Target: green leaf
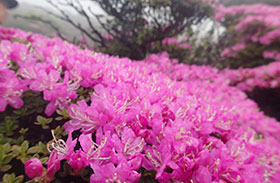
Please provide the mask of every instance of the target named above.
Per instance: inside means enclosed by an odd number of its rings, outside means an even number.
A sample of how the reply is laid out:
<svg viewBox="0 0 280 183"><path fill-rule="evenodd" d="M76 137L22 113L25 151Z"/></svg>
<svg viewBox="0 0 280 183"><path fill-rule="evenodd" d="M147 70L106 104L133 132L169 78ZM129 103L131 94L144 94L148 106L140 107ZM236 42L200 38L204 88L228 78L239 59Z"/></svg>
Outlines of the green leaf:
<svg viewBox="0 0 280 183"><path fill-rule="evenodd" d="M16 177L14 173L10 174L5 174L3 177L3 183L22 183L24 179L24 175L23 175Z"/></svg>
<svg viewBox="0 0 280 183"><path fill-rule="evenodd" d="M5 158L4 152L2 151L0 151L0 162L4 160L3 159Z"/></svg>
<svg viewBox="0 0 280 183"><path fill-rule="evenodd" d="M41 125L43 129L47 129L50 127L46 124L50 124L52 122L53 118L45 118L39 115L37 117L37 121L33 124Z"/></svg>
<svg viewBox="0 0 280 183"><path fill-rule="evenodd" d="M41 152L40 151L40 147L38 146L32 146L34 147L29 148L27 152L27 154L33 154Z"/></svg>
<svg viewBox="0 0 280 183"><path fill-rule="evenodd" d="M39 145L41 152L48 152L48 151L45 144L40 141L38 145Z"/></svg>
<svg viewBox="0 0 280 183"><path fill-rule="evenodd" d="M20 134L25 134L28 130L28 128L21 128L19 131Z"/></svg>
<svg viewBox="0 0 280 183"><path fill-rule="evenodd" d="M141 169L137 172L141 173L141 177L139 181L139 183L156 183L159 181L155 180L156 171L155 170L151 170L149 171L143 168L139 168Z"/></svg>
<svg viewBox="0 0 280 183"><path fill-rule="evenodd" d="M21 115L22 114L22 110L14 110L13 112L16 114Z"/></svg>
<svg viewBox="0 0 280 183"><path fill-rule="evenodd" d="M70 117L68 114L68 113L66 109L61 109L63 110L56 110L57 113L63 117L63 119L71 118ZM80 96L82 96L81 94Z"/></svg>
<svg viewBox="0 0 280 183"><path fill-rule="evenodd" d="M25 140L22 144L21 146L22 148L22 152L26 152L29 146L29 142Z"/></svg>
<svg viewBox="0 0 280 183"><path fill-rule="evenodd" d="M40 158L39 154L35 154L34 153L33 158L38 158L39 159Z"/></svg>
<svg viewBox="0 0 280 183"><path fill-rule="evenodd" d="M8 143L7 143L3 145L4 150L6 153L10 151L11 147L12 146Z"/></svg>
<svg viewBox="0 0 280 183"><path fill-rule="evenodd" d="M12 149L12 155L15 157L21 154L22 147L21 149L21 147L17 145L13 145L11 149Z"/></svg>
<svg viewBox="0 0 280 183"><path fill-rule="evenodd" d="M13 159L12 155L8 155L6 156L5 156L2 162L3 164L7 164Z"/></svg>
<svg viewBox="0 0 280 183"><path fill-rule="evenodd" d="M63 119L63 117L59 116L60 117L56 117L55 120L59 121Z"/></svg>
<svg viewBox="0 0 280 183"><path fill-rule="evenodd" d="M47 119L41 116L39 114L36 119L39 123L40 124L42 123Z"/></svg>
<svg viewBox="0 0 280 183"><path fill-rule="evenodd" d="M3 177L3 181L2 179L3 183L13 183L13 181L15 178L15 174L14 173L12 174L5 174Z"/></svg>
<svg viewBox="0 0 280 183"><path fill-rule="evenodd" d="M14 181L14 183L22 183L24 179L24 176L22 174L21 176L17 176Z"/></svg>
<svg viewBox="0 0 280 183"><path fill-rule="evenodd" d="M1 166L0 169L1 172L5 172L12 168L12 166L10 165L3 165L5 166Z"/></svg>
<svg viewBox="0 0 280 183"><path fill-rule="evenodd" d="M46 118L46 124L48 124L52 122L53 120L53 118Z"/></svg>
<svg viewBox="0 0 280 183"><path fill-rule="evenodd" d="M40 160L42 163L43 164L47 162L49 158L47 157L42 157L44 158L40 158Z"/></svg>
<svg viewBox="0 0 280 183"><path fill-rule="evenodd" d="M24 140L23 136L21 136L16 140L17 144L21 144Z"/></svg>
<svg viewBox="0 0 280 183"><path fill-rule="evenodd" d="M42 125L42 128L45 129L49 129L49 126L47 125Z"/></svg>
<svg viewBox="0 0 280 183"><path fill-rule="evenodd" d="M16 158L22 161L20 162L24 163L23 164L30 159L31 159L31 156L22 155L22 156Z"/></svg>
<svg viewBox="0 0 280 183"><path fill-rule="evenodd" d="M45 110L43 109L45 108L39 107L34 110L38 113L41 113Z"/></svg>

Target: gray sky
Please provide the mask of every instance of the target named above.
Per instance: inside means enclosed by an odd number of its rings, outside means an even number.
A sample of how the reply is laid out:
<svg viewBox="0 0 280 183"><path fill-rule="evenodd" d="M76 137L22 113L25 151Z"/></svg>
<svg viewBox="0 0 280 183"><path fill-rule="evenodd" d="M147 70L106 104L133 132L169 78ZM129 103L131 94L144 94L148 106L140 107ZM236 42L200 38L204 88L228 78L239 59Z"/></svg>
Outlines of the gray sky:
<svg viewBox="0 0 280 183"><path fill-rule="evenodd" d="M4 26L8 27L12 27L19 28L26 31L30 31L44 34L45 35L53 35L54 31L51 27L35 21L27 20L20 18L14 18L15 15L30 16L37 16L41 17L46 20L52 21L54 25L56 25L61 31L61 32L72 40L75 37L79 39L80 37L80 33L77 29L73 28L70 24L60 20L48 14L37 8L39 6L49 11L53 11L54 13L58 13L55 8L54 8L48 3L44 0L17 0L19 4L16 8L10 10L8 17L4 23ZM69 7L61 6L62 9L69 14L74 21L78 22L85 27L89 26L88 25L85 19L78 15L76 11ZM91 4L91 9L97 14L104 14L104 12L96 3L93 7L93 3L89 0L78 0L83 6L87 7ZM92 21L94 25L99 26L93 17ZM60 1L62 2L67 0L53 0L56 2Z"/></svg>
<svg viewBox="0 0 280 183"><path fill-rule="evenodd" d="M19 3L19 7L22 4L27 3L31 4L35 6L41 6L45 8L53 8L44 0L17 0ZM82 5L86 7L93 4L94 3L89 0L79 0L79 1ZM96 4L94 5L96 6L92 6L94 11L99 14L99 13L102 14L105 12ZM70 8L67 8L66 10L71 12L71 13L75 14L76 12ZM57 1L68 1L66 0L54 0Z"/></svg>

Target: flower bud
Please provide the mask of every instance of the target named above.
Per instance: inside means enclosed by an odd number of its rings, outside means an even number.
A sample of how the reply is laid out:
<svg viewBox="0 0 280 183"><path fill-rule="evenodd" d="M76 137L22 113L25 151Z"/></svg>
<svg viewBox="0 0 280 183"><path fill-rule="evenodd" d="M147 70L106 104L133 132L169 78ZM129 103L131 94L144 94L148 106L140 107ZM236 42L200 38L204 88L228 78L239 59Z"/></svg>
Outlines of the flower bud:
<svg viewBox="0 0 280 183"><path fill-rule="evenodd" d="M33 158L29 160L30 161L25 162L24 167L25 165L25 172L27 176L31 178L40 177L43 173L43 168L42 164L40 160L36 158Z"/></svg>

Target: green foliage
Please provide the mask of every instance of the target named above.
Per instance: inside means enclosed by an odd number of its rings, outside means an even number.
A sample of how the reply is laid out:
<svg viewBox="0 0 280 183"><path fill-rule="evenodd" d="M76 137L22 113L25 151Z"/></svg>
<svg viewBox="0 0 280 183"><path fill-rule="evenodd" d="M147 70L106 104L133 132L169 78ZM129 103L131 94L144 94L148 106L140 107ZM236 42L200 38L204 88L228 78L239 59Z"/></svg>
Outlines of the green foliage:
<svg viewBox="0 0 280 183"><path fill-rule="evenodd" d="M61 115L60 116L55 118L55 120L70 119L70 118L69 114L68 114L66 109L62 109L64 110L56 110L57 114Z"/></svg>
<svg viewBox="0 0 280 183"><path fill-rule="evenodd" d="M30 156L29 156L27 152L29 147L29 142L25 140L21 145L13 145L11 149L12 150L12 154L15 158L16 156L16 159L21 160L22 164L23 163L32 157Z"/></svg>
<svg viewBox="0 0 280 183"><path fill-rule="evenodd" d="M156 183L159 181L155 180L156 171L155 170L151 170L149 171L143 168L139 168L141 169L137 172L141 173L141 177L139 181L139 183Z"/></svg>
<svg viewBox="0 0 280 183"><path fill-rule="evenodd" d="M51 138L50 128L54 128L54 132L57 137L65 136L66 134L63 127L59 122L60 121L63 123L70 118L66 110L57 110L57 114L50 118L44 117L44 109L46 106L47 102L42 99L42 94L39 92L27 91L21 96L24 101L24 106L19 109L14 109L10 107L7 107L6 111L0 113L0 178L5 182L24 182L24 169L17 169L19 164L21 168L26 161L34 157L38 158L42 163L46 163L49 156L49 152L47 148L47 143ZM40 180L33 180L29 182L40 182ZM53 126L52 122L57 122ZM7 174L7 173L15 172L11 174Z"/></svg>
<svg viewBox="0 0 280 183"><path fill-rule="evenodd" d="M10 59L11 66L11 70L14 70L16 73L19 69L19 66L15 61L11 60Z"/></svg>
<svg viewBox="0 0 280 183"><path fill-rule="evenodd" d="M57 135L55 136L59 139L61 139L63 135L64 137L67 136L67 132L64 130L64 126L59 126L61 125L57 126L53 131L55 132L53 133Z"/></svg>
<svg viewBox="0 0 280 183"><path fill-rule="evenodd" d="M27 150L27 154L31 154L33 156L31 157L35 157L39 159L42 163L46 163L48 159L49 151L48 152L47 148L46 144L45 144L40 141L39 143L38 141L38 144L32 147L31 147Z"/></svg>
<svg viewBox="0 0 280 183"><path fill-rule="evenodd" d="M47 103L46 101L42 99L42 94L39 92L37 92L29 90L30 91L26 91L22 96L25 105L20 109L16 110L13 111L14 114L19 117L27 116L36 113L41 113L43 112L45 107Z"/></svg>
<svg viewBox="0 0 280 183"><path fill-rule="evenodd" d="M11 144L21 144L24 140L24 138L22 136L17 138L14 138L8 137L2 134L0 134L0 144L10 143Z"/></svg>
<svg viewBox="0 0 280 183"><path fill-rule="evenodd" d="M19 132L23 137L25 135L28 130L28 128L21 128L19 131Z"/></svg>
<svg viewBox="0 0 280 183"><path fill-rule="evenodd" d="M77 101L84 100L87 102L91 101L90 100L91 93L92 94L94 93L93 89L89 88L85 88L81 87L76 90L78 91L76 91L79 97L73 100L72 99L72 103L76 103ZM68 113L67 116L64 117L68 117L64 119L66 119L69 118ZM58 113L59 114L63 116L65 115Z"/></svg>
<svg viewBox="0 0 280 183"><path fill-rule="evenodd" d="M18 128L19 127L17 117L11 116L7 116L3 119L5 120L1 123L0 124L0 133L5 134L7 136L12 136L14 134L14 130Z"/></svg>
<svg viewBox="0 0 280 183"><path fill-rule="evenodd" d="M23 175L19 176L17 176L13 173L11 174L5 174L3 177L3 181L2 179L3 183L22 183L24 179L24 176Z"/></svg>
<svg viewBox="0 0 280 183"><path fill-rule="evenodd" d="M13 156L11 152L11 147L9 143L5 143L7 144L0 145L0 170L1 172L5 172L9 170L12 166L9 164L13 158Z"/></svg>
<svg viewBox="0 0 280 183"><path fill-rule="evenodd" d="M37 121L35 122L34 123L34 124L39 125L41 125L43 129L49 129L49 125L53 120L53 118L46 118L42 116L38 115L37 117Z"/></svg>

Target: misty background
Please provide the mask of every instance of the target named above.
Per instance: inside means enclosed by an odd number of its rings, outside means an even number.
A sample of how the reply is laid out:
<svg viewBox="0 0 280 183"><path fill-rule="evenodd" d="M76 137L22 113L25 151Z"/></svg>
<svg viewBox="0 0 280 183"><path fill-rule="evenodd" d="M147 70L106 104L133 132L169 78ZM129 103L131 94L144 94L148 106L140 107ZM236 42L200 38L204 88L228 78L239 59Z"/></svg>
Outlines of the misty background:
<svg viewBox="0 0 280 183"><path fill-rule="evenodd" d="M30 19L26 19L21 17L40 17L45 20L51 22L54 26L58 28L61 33L70 40L80 40L82 35L78 30L68 23L57 18L47 13L42 10L43 9L59 14L59 12L47 2L44 0L17 0L18 6L10 10L8 15L6 19L3 24L4 27L11 27L42 34L53 37L57 36L56 31L53 27L43 22ZM216 36L223 32L223 27L210 20L206 20L199 27L195 26L193 28L194 32L198 32L197 33L198 38L202 37L210 30L212 26L215 26L215 31ZM227 6L244 4L263 3L273 5L280 5L280 0L220 0L221 3ZM61 5L57 3L71 18L73 21L78 22L84 27L88 26L87 21L80 15L76 11L69 7ZM85 9L90 6L95 13L106 16L105 12L96 4L90 0L81 0L79 1ZM93 25L97 26L97 29L102 30L97 21L91 16ZM55 2L64 2L60 0L61 1L52 1Z"/></svg>

